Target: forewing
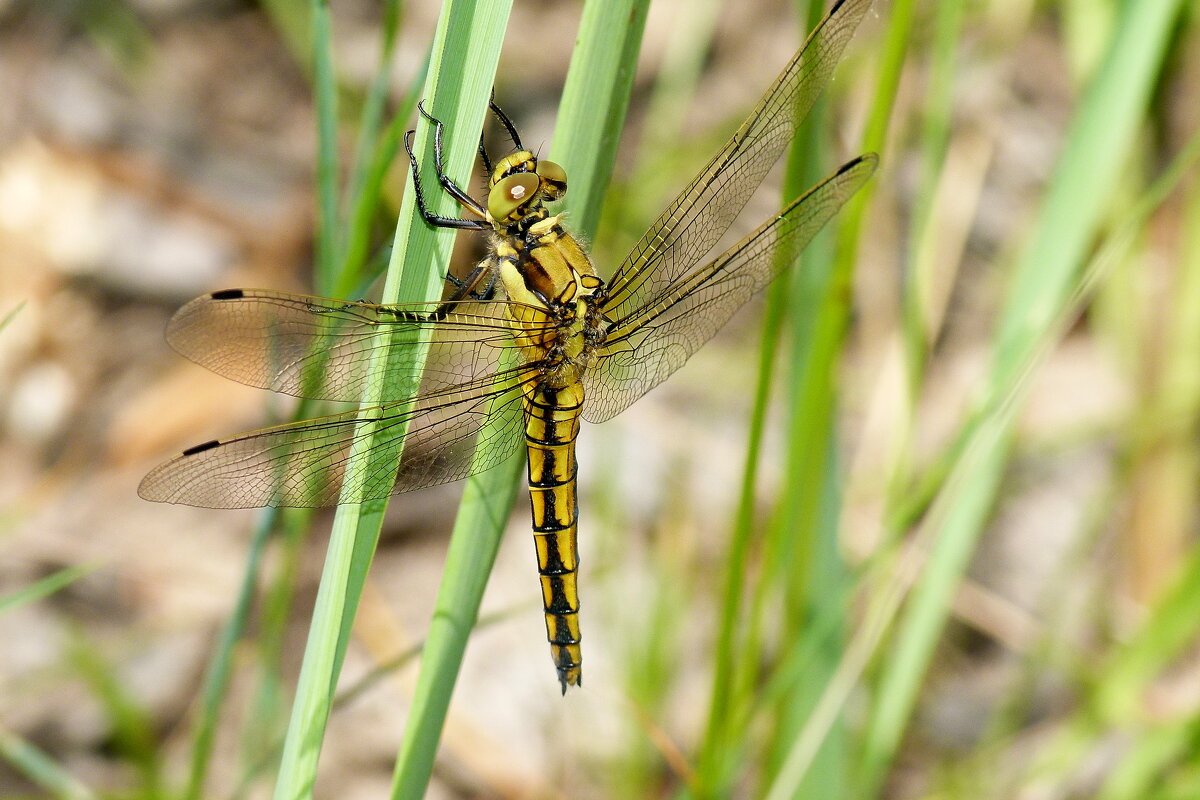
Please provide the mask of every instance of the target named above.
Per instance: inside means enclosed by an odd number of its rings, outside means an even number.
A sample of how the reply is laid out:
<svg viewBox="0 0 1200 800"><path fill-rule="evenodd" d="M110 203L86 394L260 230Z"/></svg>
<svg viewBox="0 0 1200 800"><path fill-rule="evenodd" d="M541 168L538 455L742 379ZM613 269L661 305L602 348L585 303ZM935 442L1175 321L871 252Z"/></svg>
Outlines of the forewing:
<svg viewBox="0 0 1200 800"><path fill-rule="evenodd" d="M384 305L340 301L279 292L237 289L212 293L189 302L174 315L167 328L167 341L185 357L221 375L246 384L302 397L357 402L372 378L378 378L383 389L382 400L401 400L413 394L419 381L427 392L491 373L503 349L513 347L514 324L503 311L506 300ZM393 335L384 347L383 330Z"/></svg>
<svg viewBox="0 0 1200 800"><path fill-rule="evenodd" d="M139 495L148 500L214 508L289 507L316 507L373 499L452 481L495 466L521 444L522 430L520 383L536 373L536 367L529 365L448 387L426 391L413 399L251 432L194 447L151 471L140 484Z"/></svg>
<svg viewBox="0 0 1200 800"><path fill-rule="evenodd" d="M793 137L798 124L810 110L872 0L838 0L733 136L645 233L609 282L609 311L616 316L629 316L634 309L642 308L689 271L722 237Z"/></svg>
<svg viewBox="0 0 1200 800"><path fill-rule="evenodd" d="M614 416L674 372L729 319L736 310L794 261L810 240L873 173L879 159L872 153L853 159L719 257L660 291L641 307L611 321L604 345L599 349L597 362L585 374L585 395L589 400L583 416L590 422L602 422Z"/></svg>

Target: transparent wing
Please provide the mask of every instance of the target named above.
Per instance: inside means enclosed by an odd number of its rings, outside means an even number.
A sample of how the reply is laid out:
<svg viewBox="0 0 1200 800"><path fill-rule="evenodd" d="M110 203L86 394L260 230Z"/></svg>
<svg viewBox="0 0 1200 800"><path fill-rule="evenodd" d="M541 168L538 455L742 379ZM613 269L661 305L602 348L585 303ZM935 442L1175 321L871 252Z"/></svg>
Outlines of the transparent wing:
<svg viewBox="0 0 1200 800"><path fill-rule="evenodd" d="M609 281L609 313L618 318L627 317L652 302L707 254L728 229L793 137L797 126L811 108L872 0L838 0L734 135L650 227Z"/></svg>
<svg viewBox="0 0 1200 800"><path fill-rule="evenodd" d="M139 495L148 500L214 508L289 507L315 507L380 498L459 479L494 466L520 445L523 432L520 383L537 375L537 365L525 365L497 375L488 375L449 387L426 390L414 399L260 430L198 445L149 472L139 487ZM369 457L349 459L352 450L370 448Z"/></svg>
<svg viewBox="0 0 1200 800"><path fill-rule="evenodd" d="M584 374L585 396L588 400L583 417L591 422L602 422L616 415L676 370L727 321L738 308L791 264L811 239L874 172L878 159L873 153L853 159L713 261L683 277L625 316L613 319L595 365Z"/></svg>
<svg viewBox="0 0 1200 800"><path fill-rule="evenodd" d="M348 302L265 290L237 289L212 293L189 302L174 315L167 328L167 341L185 357L221 375L246 384L302 397L357 402L372 378L380 378L385 400L400 400L412 395L419 379L427 392L492 372L503 349L514 347L515 325L503 311L507 300L381 305ZM377 356L381 330L391 333L389 346ZM534 321L549 318L534 309L524 316Z"/></svg>

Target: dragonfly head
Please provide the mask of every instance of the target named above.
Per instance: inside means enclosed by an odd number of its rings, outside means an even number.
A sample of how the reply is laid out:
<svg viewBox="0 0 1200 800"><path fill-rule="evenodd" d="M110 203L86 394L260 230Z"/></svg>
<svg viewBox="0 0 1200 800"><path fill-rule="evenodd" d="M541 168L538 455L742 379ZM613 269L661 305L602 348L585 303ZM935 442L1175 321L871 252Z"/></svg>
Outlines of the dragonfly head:
<svg viewBox="0 0 1200 800"><path fill-rule="evenodd" d="M547 160L538 160L532 152L521 150L508 155L497 164L491 177L488 199L488 212L494 223L506 227L518 222L544 203L560 199L566 193L567 183L565 170L559 165Z"/></svg>

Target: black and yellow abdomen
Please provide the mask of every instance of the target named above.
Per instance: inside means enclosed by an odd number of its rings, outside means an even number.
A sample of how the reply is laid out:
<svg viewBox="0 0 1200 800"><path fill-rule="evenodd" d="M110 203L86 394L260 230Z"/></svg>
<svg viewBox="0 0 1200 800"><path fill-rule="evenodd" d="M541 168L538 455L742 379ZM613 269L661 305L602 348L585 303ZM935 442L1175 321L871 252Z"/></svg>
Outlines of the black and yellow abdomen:
<svg viewBox="0 0 1200 800"><path fill-rule="evenodd" d="M591 309L603 285L586 253L575 239L561 229L555 216L535 222L520 236L511 236L495 243L500 276L511 304L507 311L522 331L516 336L527 361L540 367L522 386L532 516L547 635L564 695L568 686L580 685L582 657L579 619L577 526L578 520L575 444L579 431L583 396L582 377L589 359L588 344L597 338L590 330L599 318Z"/></svg>
<svg viewBox="0 0 1200 800"><path fill-rule="evenodd" d="M580 684L582 663L577 580L579 562L577 542L578 507L576 485L575 441L578 435L583 388L579 381L558 389L542 383L532 382L524 386L525 434L528 456L528 479L531 498L533 526L548 639L564 694L568 686Z"/></svg>

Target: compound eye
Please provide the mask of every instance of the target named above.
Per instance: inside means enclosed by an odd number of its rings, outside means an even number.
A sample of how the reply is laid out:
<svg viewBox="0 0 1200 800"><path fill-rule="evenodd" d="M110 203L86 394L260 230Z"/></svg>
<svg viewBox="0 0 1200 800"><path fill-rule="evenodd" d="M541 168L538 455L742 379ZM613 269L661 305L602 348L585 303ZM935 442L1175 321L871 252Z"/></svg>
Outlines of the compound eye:
<svg viewBox="0 0 1200 800"><path fill-rule="evenodd" d="M536 173L515 173L502 179L491 189L488 199L488 210L494 222L505 223L518 216L536 199L540 181Z"/></svg>
<svg viewBox="0 0 1200 800"><path fill-rule="evenodd" d="M563 167L554 162L540 159L535 170L542 180L542 190L547 199L552 201L557 200L565 195L567 188L567 176Z"/></svg>

